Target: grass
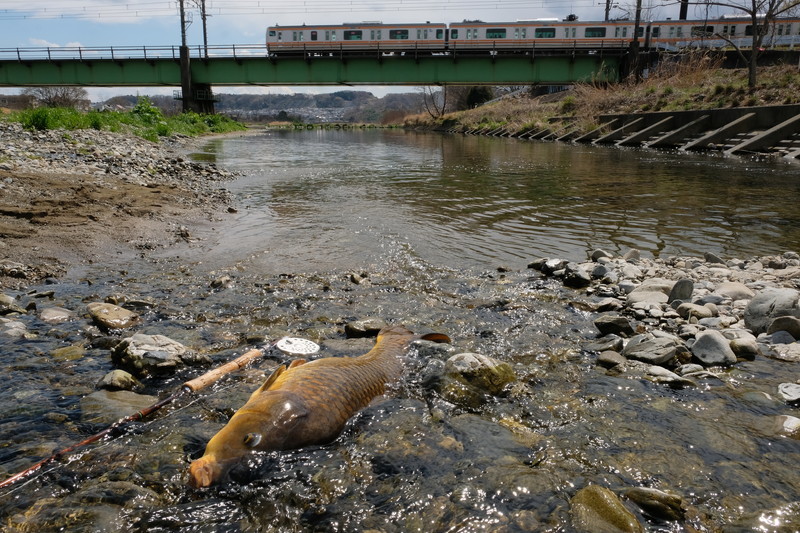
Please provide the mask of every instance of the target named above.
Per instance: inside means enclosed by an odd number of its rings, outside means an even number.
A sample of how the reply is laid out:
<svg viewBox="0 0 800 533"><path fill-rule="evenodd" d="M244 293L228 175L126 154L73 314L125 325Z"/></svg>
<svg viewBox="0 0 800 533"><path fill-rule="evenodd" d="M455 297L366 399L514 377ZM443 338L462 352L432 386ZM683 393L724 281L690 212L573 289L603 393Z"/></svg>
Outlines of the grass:
<svg viewBox="0 0 800 533"><path fill-rule="evenodd" d="M68 108L38 108L11 113L6 119L21 123L26 129L37 130L45 130L62 129L66 130L91 129L132 134L156 142L159 138L177 134L196 136L212 133L223 133L247 129L245 125L221 115L205 115L189 112L171 117L167 117L144 96L131 111L124 112L112 111L96 111L82 112Z"/></svg>
<svg viewBox="0 0 800 533"><path fill-rule="evenodd" d="M598 127L600 115L648 112L740 107L745 106L798 104L800 100L800 72L795 65L782 65L759 68L759 84L753 92L748 89L746 69L723 69L719 59L707 53L685 55L679 61L663 62L641 82L627 81L611 85L585 84L575 85L568 91L552 95L501 99L475 109L447 114L436 121L422 115L406 118L405 127L439 129L444 123L449 128L464 131L489 123L519 132L531 129L543 129L558 130L568 123L582 132L588 132Z"/></svg>

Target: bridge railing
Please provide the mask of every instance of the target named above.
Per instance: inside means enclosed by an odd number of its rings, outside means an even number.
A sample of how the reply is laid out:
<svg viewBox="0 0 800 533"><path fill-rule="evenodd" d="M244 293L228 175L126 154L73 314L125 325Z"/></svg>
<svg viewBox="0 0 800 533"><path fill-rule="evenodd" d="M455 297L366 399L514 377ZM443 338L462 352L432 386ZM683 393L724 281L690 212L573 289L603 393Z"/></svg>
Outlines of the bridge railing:
<svg viewBox="0 0 800 533"><path fill-rule="evenodd" d="M164 46L137 46L99 47L44 47L0 48L0 61L47 61L74 60L89 61L93 60L152 59L180 59L180 46L174 45ZM263 57L267 55L266 45L215 45L206 47L200 46L190 48L190 57L198 59L216 57L238 57L259 56Z"/></svg>

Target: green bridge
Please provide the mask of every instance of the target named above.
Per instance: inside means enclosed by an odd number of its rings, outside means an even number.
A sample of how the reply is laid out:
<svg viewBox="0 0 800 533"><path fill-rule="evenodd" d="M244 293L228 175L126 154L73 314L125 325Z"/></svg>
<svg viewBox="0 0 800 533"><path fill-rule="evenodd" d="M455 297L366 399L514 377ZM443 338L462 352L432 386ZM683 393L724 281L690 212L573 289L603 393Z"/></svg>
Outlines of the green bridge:
<svg viewBox="0 0 800 533"><path fill-rule="evenodd" d="M264 46L231 46L195 49L177 47L57 48L0 49L0 86L13 87L48 86L136 86L181 86L185 108L213 112L212 86L361 85L403 85L412 86L461 84L478 85L569 84L581 81L618 81L626 49L587 50L579 49L533 49L517 54L476 54L418 55L409 52L404 55L389 55L270 57Z"/></svg>

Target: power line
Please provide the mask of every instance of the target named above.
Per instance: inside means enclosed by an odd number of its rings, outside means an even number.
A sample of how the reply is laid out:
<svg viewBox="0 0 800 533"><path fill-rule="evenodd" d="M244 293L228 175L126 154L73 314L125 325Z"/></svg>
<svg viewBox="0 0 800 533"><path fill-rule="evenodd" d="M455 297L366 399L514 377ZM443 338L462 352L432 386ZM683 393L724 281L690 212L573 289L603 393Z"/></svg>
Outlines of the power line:
<svg viewBox="0 0 800 533"><path fill-rule="evenodd" d="M524 11L532 8L561 7L569 5L571 9L595 7L593 0L542 0L538 2L527 0L398 0L382 4L377 10L372 0L295 0L290 5L277 3L273 0L209 0L206 11L209 16L277 15L319 13L386 13L412 11L436 11L480 9ZM49 18L68 19L125 19L175 17L178 13L177 1L171 0L129 3L122 4L108 0L97 0L93 2L62 0L51 5L36 7L43 2L29 2L27 9L0 9L0 20L16 20Z"/></svg>

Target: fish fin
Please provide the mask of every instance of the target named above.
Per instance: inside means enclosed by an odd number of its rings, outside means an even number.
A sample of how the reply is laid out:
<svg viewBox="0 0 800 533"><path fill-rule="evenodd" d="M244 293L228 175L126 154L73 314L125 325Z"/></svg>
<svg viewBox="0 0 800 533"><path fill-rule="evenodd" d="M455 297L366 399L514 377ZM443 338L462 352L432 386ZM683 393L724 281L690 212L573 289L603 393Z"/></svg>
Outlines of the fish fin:
<svg viewBox="0 0 800 533"><path fill-rule="evenodd" d="M452 342L449 336L439 333L428 333L430 334L423 335L419 337L421 340L425 340L434 342L439 343L450 343Z"/></svg>
<svg viewBox="0 0 800 533"><path fill-rule="evenodd" d="M277 379L286 369L286 365L279 365L273 372L266 380L257 390L253 392L250 398L251 400L263 392L269 389L274 383Z"/></svg>
<svg viewBox="0 0 800 533"><path fill-rule="evenodd" d="M291 369L304 364L308 361L304 359L295 359L289 364L288 369Z"/></svg>

